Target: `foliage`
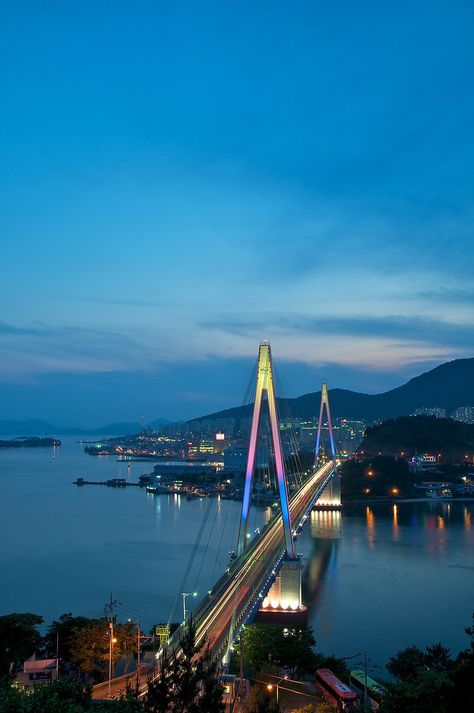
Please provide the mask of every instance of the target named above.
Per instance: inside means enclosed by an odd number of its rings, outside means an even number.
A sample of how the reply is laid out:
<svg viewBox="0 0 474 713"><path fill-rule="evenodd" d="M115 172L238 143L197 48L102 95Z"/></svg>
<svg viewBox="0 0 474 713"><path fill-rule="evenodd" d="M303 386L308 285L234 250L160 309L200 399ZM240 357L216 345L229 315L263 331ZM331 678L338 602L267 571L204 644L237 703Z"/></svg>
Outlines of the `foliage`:
<svg viewBox="0 0 474 713"><path fill-rule="evenodd" d="M258 687L253 687L248 698L246 709L247 713L282 713L281 709L272 696L266 691Z"/></svg>
<svg viewBox="0 0 474 713"><path fill-rule="evenodd" d="M299 708L291 710L291 713L337 713L337 709L328 703L324 701L317 704L309 704Z"/></svg>
<svg viewBox="0 0 474 713"><path fill-rule="evenodd" d="M381 713L400 713L400 711L410 711L410 713L448 713L452 693L453 683L446 674L433 671L424 671L419 673L416 679L387 685L387 694L380 708Z"/></svg>
<svg viewBox="0 0 474 713"><path fill-rule="evenodd" d="M180 643L180 656L171 651L164 649L160 663L160 671L158 677L148 685L148 694L145 703L145 713L210 713L224 713L225 708L222 699L223 688L220 682L216 662L211 655L208 645L204 644L196 645L196 629L191 620Z"/></svg>
<svg viewBox="0 0 474 713"><path fill-rule="evenodd" d="M381 424L368 427L360 449L366 452L375 452L397 453L404 451L413 454L417 452L431 452L442 453L444 460L451 460L457 455L472 454L474 450L474 425L460 422L447 418L437 418L433 416L412 416L386 420Z"/></svg>
<svg viewBox="0 0 474 713"><path fill-rule="evenodd" d="M415 646L411 646L399 652L389 661L387 668L397 679L396 683L386 682L387 694L380 708L380 713L398 713L403 710L412 713L454 713L461 710L474 710L474 698L472 682L474 678L474 618L473 625L465 630L471 638L470 647L462 652L453 660L448 649L439 644L426 647L424 651Z"/></svg>
<svg viewBox="0 0 474 713"><path fill-rule="evenodd" d="M74 648L75 637L78 630L89 628L99 623L98 619L91 619L81 616L74 617L70 611L61 615L59 619L52 622L49 627L44 638L44 647L47 652L56 654L57 645L59 645L59 658L65 661L71 661Z"/></svg>
<svg viewBox="0 0 474 713"><path fill-rule="evenodd" d="M42 637L36 628L43 623L43 617L35 614L27 613L14 613L0 616L0 676L8 674L11 662L16 663L21 662L28 658L37 650L41 647Z"/></svg>
<svg viewBox="0 0 474 713"><path fill-rule="evenodd" d="M344 462L341 467L341 484L343 497L347 499L366 497L391 495L392 488L397 488L399 495L412 495L413 479L408 470L408 463L403 459L398 459L388 456L378 456L363 462L352 460Z"/></svg>
<svg viewBox="0 0 474 713"><path fill-rule="evenodd" d="M315 669L326 668L330 670L340 679L347 682L349 681L350 672L344 660L331 655L325 656L321 654L316 654L316 662Z"/></svg>
<svg viewBox="0 0 474 713"><path fill-rule="evenodd" d="M108 620L102 620L94 621L84 629L76 629L72 635L71 642L71 660L81 671L93 674L95 678L105 680L108 672L110 645L110 632ZM113 634L115 640L112 646L112 661L114 665L122 656L129 654L135 654L137 650L137 644L136 627L132 622L120 624L115 624Z"/></svg>
<svg viewBox="0 0 474 713"><path fill-rule="evenodd" d="M393 676L402 681L408 682L415 681L419 678L420 672L427 670L425 653L414 644L400 651L393 657L389 661L387 665L387 669Z"/></svg>
<svg viewBox="0 0 474 713"><path fill-rule="evenodd" d="M243 641L243 652L244 666L254 670L260 670L262 666L269 663L287 669L291 676L308 672L312 673L315 669L316 656L312 648L315 642L311 627L303 626L289 628L280 626L264 624L253 624L244 628Z"/></svg>
<svg viewBox="0 0 474 713"><path fill-rule="evenodd" d="M91 689L77 679L69 679L64 677L50 683L39 685L35 688L27 692L13 687L0 687L0 713L137 713L143 713L143 704L132 696L126 696L118 701L93 704L91 698Z"/></svg>

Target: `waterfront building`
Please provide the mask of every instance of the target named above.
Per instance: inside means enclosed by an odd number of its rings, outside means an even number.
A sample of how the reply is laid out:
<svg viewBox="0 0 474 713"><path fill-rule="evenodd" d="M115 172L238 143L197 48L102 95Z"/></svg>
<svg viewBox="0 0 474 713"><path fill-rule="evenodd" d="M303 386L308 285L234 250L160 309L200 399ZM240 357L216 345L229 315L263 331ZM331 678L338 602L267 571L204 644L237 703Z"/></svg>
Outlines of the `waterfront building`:
<svg viewBox="0 0 474 713"><path fill-rule="evenodd" d="M233 445L223 451L224 472L238 474L244 474L246 469L248 454L248 445ZM269 468L269 453L267 448L262 445L257 446L256 455L256 466L259 468Z"/></svg>
<svg viewBox="0 0 474 713"><path fill-rule="evenodd" d="M416 455L412 457L409 464L409 468L410 472L415 473L419 473L424 472L424 473L437 471L438 467L437 457L429 454L424 454L422 455Z"/></svg>

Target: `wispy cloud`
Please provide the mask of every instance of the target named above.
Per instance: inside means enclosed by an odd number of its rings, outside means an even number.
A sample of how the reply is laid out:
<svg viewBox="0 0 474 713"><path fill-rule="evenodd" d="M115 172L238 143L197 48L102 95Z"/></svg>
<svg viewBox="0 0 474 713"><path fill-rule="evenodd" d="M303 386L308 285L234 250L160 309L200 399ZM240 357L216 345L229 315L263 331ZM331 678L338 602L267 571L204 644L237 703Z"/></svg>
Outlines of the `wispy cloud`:
<svg viewBox="0 0 474 713"><path fill-rule="evenodd" d="M303 315L295 315L280 317L262 315L260 319L243 319L232 315L200 323L205 329L222 331L233 335L246 336L253 335L269 329L297 336L306 335L330 335L355 339L372 338L418 344L424 344L474 350L474 324L453 323L422 316L399 316L395 315L379 316L341 315L314 317Z"/></svg>

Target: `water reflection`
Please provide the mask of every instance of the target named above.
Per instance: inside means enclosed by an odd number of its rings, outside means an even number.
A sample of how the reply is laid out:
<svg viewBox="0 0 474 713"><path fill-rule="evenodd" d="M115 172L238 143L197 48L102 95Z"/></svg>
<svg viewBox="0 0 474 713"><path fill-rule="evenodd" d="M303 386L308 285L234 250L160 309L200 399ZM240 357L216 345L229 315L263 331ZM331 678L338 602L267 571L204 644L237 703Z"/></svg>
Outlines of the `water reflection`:
<svg viewBox="0 0 474 713"><path fill-rule="evenodd" d="M375 523L374 514L371 508L368 505L366 508L366 518L367 540L370 548L373 549L375 546Z"/></svg>
<svg viewBox="0 0 474 713"><path fill-rule="evenodd" d="M397 650L412 644L424 647L439 639L456 652L466 645L464 629L470 619L473 604L474 578L473 554L474 534L472 523L474 503L420 502L354 504L344 509L344 532L341 538L341 513L312 513L311 528L307 534L310 556L305 575L306 603L310 609L310 618L320 650L345 656L353 649L366 649L381 665ZM426 598L426 591L436 591L437 597ZM339 519L339 530L330 527Z"/></svg>
<svg viewBox="0 0 474 713"><path fill-rule="evenodd" d="M398 508L397 504L393 504L393 538L395 542L398 541L399 537L398 510Z"/></svg>
<svg viewBox="0 0 474 713"><path fill-rule="evenodd" d="M329 572L335 572L337 559L337 551L342 534L342 517L340 511L312 511L310 518L310 529L312 541L312 548L308 565L305 569L303 580L304 601L307 606L311 608L317 607L323 590L324 582Z"/></svg>
<svg viewBox="0 0 474 713"><path fill-rule="evenodd" d="M464 524L465 530L471 530L472 526L472 515L470 510L466 507L464 507Z"/></svg>

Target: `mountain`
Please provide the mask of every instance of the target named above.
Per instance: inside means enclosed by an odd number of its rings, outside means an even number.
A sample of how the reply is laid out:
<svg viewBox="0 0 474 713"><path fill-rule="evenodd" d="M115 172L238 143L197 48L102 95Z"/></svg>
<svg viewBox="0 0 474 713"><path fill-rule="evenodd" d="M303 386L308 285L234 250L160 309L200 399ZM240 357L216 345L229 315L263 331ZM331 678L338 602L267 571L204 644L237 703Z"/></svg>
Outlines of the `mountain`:
<svg viewBox="0 0 474 713"><path fill-rule="evenodd" d="M380 394L370 395L337 388L328 390L332 417L343 417L355 419L365 419L369 421L408 415L421 406L444 408L449 416L457 406L474 405L474 358L452 360L412 379L402 386ZM296 418L312 419L318 415L321 395L320 391L284 400L279 399L280 413L283 417L287 405L292 416ZM251 416L252 404L228 409L210 414L193 420L228 418L240 419Z"/></svg>
<svg viewBox="0 0 474 713"><path fill-rule="evenodd" d="M45 421L37 419L31 419L27 420L0 420L0 435L23 435L27 436L34 435L68 435L89 436L120 435L140 432L142 425L138 422L113 422L100 427L90 428L82 428L54 425ZM168 422L166 419L157 419L150 425L155 429Z"/></svg>
<svg viewBox="0 0 474 713"><path fill-rule="evenodd" d="M81 429L70 427L59 427L42 420L36 419L30 419L26 420L0 420L0 435L23 435L27 436L34 435L78 435L82 434Z"/></svg>

